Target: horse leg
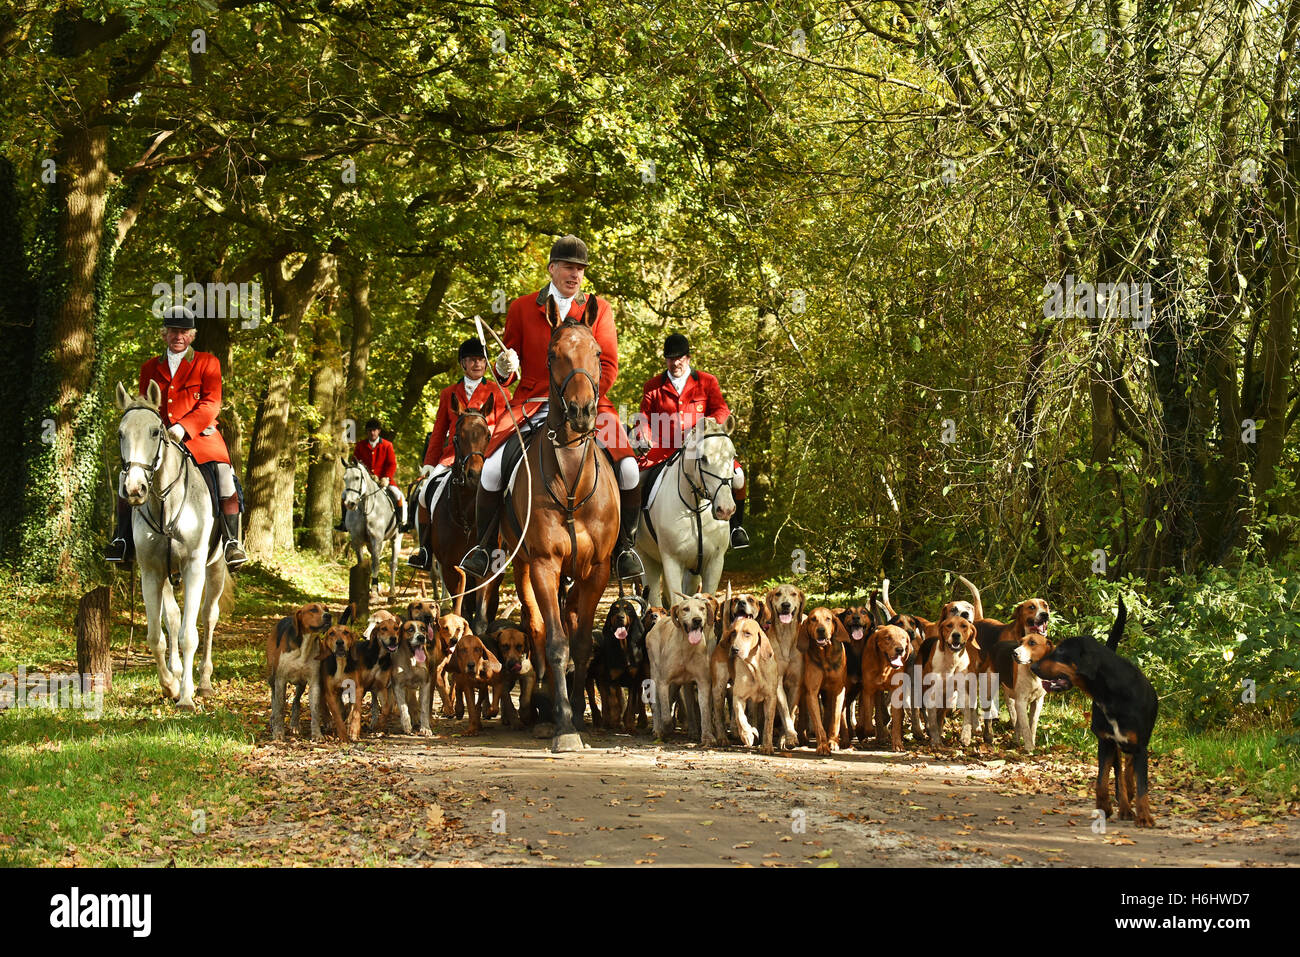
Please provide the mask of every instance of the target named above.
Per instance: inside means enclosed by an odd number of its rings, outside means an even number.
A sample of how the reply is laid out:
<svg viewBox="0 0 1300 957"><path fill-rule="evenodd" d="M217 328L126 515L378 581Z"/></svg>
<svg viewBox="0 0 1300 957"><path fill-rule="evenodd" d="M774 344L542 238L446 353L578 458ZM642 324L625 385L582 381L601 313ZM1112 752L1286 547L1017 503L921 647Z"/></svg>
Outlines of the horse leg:
<svg viewBox="0 0 1300 957"><path fill-rule="evenodd" d="M401 545L402 533L399 527L391 544L390 573L390 583L389 598L390 602L395 602L397 597L397 591L396 587L398 567L398 562Z"/></svg>
<svg viewBox="0 0 1300 957"><path fill-rule="evenodd" d="M202 617L204 636L204 649L198 693L202 697L212 696L214 691L211 685L212 663L212 640L220 610L220 600L226 584L227 571L224 561L219 560L207 568L204 598L204 613Z"/></svg>
<svg viewBox="0 0 1300 957"><path fill-rule="evenodd" d="M370 589L373 594L380 594L381 565L383 552L383 540L371 535L367 540L371 558L371 574Z"/></svg>
<svg viewBox="0 0 1300 957"><path fill-rule="evenodd" d="M186 710L194 710L193 697L194 693L193 664L199 641L197 627L197 621L203 598L203 588L207 573L201 552L200 557L188 560L183 571L185 595L180 642L182 658L181 677L181 694L176 707Z"/></svg>
<svg viewBox="0 0 1300 957"><path fill-rule="evenodd" d="M601 563L596 565L577 591L577 629L570 642L570 649L575 665L574 680L575 710L578 716L577 724L580 729L583 725L582 716L583 712L582 701L586 685L593 644L592 635L598 603L608 582L609 568L607 564ZM602 699L602 705L608 710L610 706Z"/></svg>
<svg viewBox="0 0 1300 957"><path fill-rule="evenodd" d="M551 748L555 752L583 750L583 743L574 726L572 705L566 686L567 667L569 659L569 640L559 608L558 583L558 571L548 562L530 563L530 577L544 620L546 635L546 656L552 679L554 724ZM575 682L575 694L582 694L586 690Z"/></svg>
<svg viewBox="0 0 1300 957"><path fill-rule="evenodd" d="M149 568L141 561L141 587L147 625L147 643L155 658L160 682L163 689L170 698L175 699L180 695L180 684L169 667L166 650L166 639L163 634L162 618L164 611L163 589L167 586L165 577Z"/></svg>
<svg viewBox="0 0 1300 957"><path fill-rule="evenodd" d="M643 552L639 552L646 573L645 580L645 592L643 596L647 603L651 605L663 605L662 588L663 574L662 567L659 561ZM671 607L670 602L663 607ZM640 534L649 534L645 531Z"/></svg>
<svg viewBox="0 0 1300 957"><path fill-rule="evenodd" d="M181 628L181 611L176 600L174 589L169 578L165 578L162 593L162 604L166 619L168 647L169 668L173 676L179 680L181 664L178 642Z"/></svg>
<svg viewBox="0 0 1300 957"><path fill-rule="evenodd" d="M709 543L706 538L704 558L701 577L702 583L701 591L707 594L713 594L717 592L722 575L726 547L711 553L708 547Z"/></svg>
<svg viewBox="0 0 1300 957"><path fill-rule="evenodd" d="M662 553L663 588L667 592L664 607L671 609L679 600L678 595L687 596L694 593L680 590L685 587L685 570L672 555Z"/></svg>

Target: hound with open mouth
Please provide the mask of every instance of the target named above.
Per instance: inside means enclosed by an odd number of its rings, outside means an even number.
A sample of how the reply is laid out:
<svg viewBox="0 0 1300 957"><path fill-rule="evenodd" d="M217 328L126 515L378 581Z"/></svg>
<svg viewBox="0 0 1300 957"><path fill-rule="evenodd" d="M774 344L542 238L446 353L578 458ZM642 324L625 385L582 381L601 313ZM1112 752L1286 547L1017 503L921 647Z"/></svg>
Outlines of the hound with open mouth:
<svg viewBox="0 0 1300 957"><path fill-rule="evenodd" d="M537 672L532 658L529 636L510 620L499 620L493 622L483 642L501 663L501 683L499 698L503 724L517 730L534 721L536 717L532 699L537 683ZM517 683L520 689L520 702L517 710L510 694Z"/></svg>
<svg viewBox="0 0 1300 957"><path fill-rule="evenodd" d="M885 740L885 715L873 713L884 708L883 701L887 701L892 750L902 751L902 728L904 707L907 703L901 682L905 682L907 677L905 672L911 653L910 635L898 625L885 625L876 628L867 639L861 663L862 681L859 706L862 710L864 723L874 723L877 744L884 746Z"/></svg>
<svg viewBox="0 0 1300 957"><path fill-rule="evenodd" d="M711 595L697 594L690 597L682 597L672 607L668 617L657 622L646 639L646 649L655 690L653 713L654 732L657 738L665 740L672 729L672 700L677 687L688 693L693 688L698 704L698 726L701 743L706 747L717 746L712 715L710 659L713 643L706 636L712 636L717 607ZM688 708L688 733L693 735L692 709Z"/></svg>
<svg viewBox="0 0 1300 957"><path fill-rule="evenodd" d="M1115 652L1124 630L1127 612L1121 597L1115 621L1104 644L1089 636L1065 638L1054 650L1030 666L1048 692L1061 692L1075 687L1092 698L1091 729L1098 741L1099 763L1096 785L1096 806L1110 818L1113 812L1109 792L1109 776L1112 765L1115 769L1120 819L1132 818L1139 827L1155 826L1148 799L1148 746L1158 711L1158 694L1141 670Z"/></svg>
<svg viewBox="0 0 1300 957"><path fill-rule="evenodd" d="M789 707L789 717L781 743L781 747L792 748L800 742L796 727L802 694L803 653L798 646L798 636L806 600L805 592L792 585L782 584L768 591L763 600L769 620L767 632L775 653Z"/></svg>
<svg viewBox="0 0 1300 957"><path fill-rule="evenodd" d="M941 747L943 724L949 709L960 711L962 719L960 739L962 746L970 745L977 719L976 714L978 703L979 650L976 628L970 619L960 614L953 614L937 624L938 636L925 640L919 654L923 679L922 696L931 745L935 748Z"/></svg>

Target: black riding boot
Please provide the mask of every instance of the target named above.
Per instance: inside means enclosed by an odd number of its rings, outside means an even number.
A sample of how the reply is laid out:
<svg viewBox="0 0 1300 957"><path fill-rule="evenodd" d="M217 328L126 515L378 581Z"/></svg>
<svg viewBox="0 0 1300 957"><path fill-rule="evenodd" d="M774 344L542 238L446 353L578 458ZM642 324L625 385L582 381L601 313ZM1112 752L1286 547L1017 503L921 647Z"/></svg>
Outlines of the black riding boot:
<svg viewBox="0 0 1300 957"><path fill-rule="evenodd" d="M132 527L132 508L125 500L119 497L117 501L116 518L116 525L109 543L104 549L103 556L106 561L128 567L133 564L134 554L134 545Z"/></svg>
<svg viewBox="0 0 1300 957"><path fill-rule="evenodd" d="M421 535L420 546L417 552L407 558L408 566L417 570L430 571L432 566L431 550L429 546L429 539L431 532L431 521L421 529Z"/></svg>
<svg viewBox="0 0 1300 957"><path fill-rule="evenodd" d="M495 492L486 490L480 483L476 499L476 521L478 536L478 542L462 560L461 565L468 576L481 579L487 577L490 572L491 557L490 553L497 545L497 539L504 489Z"/></svg>
<svg viewBox="0 0 1300 957"><path fill-rule="evenodd" d="M225 551L225 558L228 570L233 572L247 562L248 558L242 547L241 540L241 513L222 514L226 540Z"/></svg>
<svg viewBox="0 0 1300 957"><path fill-rule="evenodd" d="M345 523L347 511L341 498L340 511L341 509L341 517L338 523L334 526L334 530L340 532L345 532L347 531Z"/></svg>
<svg viewBox="0 0 1300 957"><path fill-rule="evenodd" d="M624 581L641 578L645 575L643 564L634 548L641 501L641 488L637 487L629 490L620 490L620 529L615 551L616 559L615 571L618 579Z"/></svg>
<svg viewBox="0 0 1300 957"><path fill-rule="evenodd" d="M735 501L736 509L730 520L730 546L733 550L748 547L750 543L747 533L743 527L745 504L745 499L740 499Z"/></svg>

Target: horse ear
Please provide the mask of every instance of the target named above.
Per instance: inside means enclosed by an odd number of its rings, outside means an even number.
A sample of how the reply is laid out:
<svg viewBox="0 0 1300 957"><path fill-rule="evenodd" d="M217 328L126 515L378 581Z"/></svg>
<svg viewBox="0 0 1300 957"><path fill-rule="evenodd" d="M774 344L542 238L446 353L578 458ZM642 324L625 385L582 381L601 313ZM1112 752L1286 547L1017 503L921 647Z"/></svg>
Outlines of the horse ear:
<svg viewBox="0 0 1300 957"><path fill-rule="evenodd" d="M116 407L120 411L125 411L130 401L130 395L120 381L116 385L115 400Z"/></svg>
<svg viewBox="0 0 1300 957"><path fill-rule="evenodd" d="M546 313L548 324L553 328L559 325L560 320L555 303L554 298L548 296L547 300Z"/></svg>
<svg viewBox="0 0 1300 957"><path fill-rule="evenodd" d="M727 420L722 426L726 433L726 434L730 436L735 428L736 420L735 416L728 416Z"/></svg>
<svg viewBox="0 0 1300 957"><path fill-rule="evenodd" d="M147 392L147 397L150 403L156 408L160 408L162 395L160 389L156 380L150 380Z"/></svg>
<svg viewBox="0 0 1300 957"><path fill-rule="evenodd" d="M584 312L584 322L589 326L594 328L598 313L598 301L595 295L593 294L588 296L587 306Z"/></svg>
<svg viewBox="0 0 1300 957"><path fill-rule="evenodd" d="M460 402L458 396L453 392L450 397L451 411L457 416L459 416L463 410L463 406Z"/></svg>
<svg viewBox="0 0 1300 957"><path fill-rule="evenodd" d="M485 416L489 416L494 409L495 393L489 393L488 398L480 408L480 410Z"/></svg>

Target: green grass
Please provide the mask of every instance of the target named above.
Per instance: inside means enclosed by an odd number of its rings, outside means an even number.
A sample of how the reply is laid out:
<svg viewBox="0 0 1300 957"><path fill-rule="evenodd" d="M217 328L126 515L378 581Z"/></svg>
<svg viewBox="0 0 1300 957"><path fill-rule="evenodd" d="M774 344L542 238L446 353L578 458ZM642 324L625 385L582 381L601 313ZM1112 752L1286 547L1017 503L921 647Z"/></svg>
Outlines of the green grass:
<svg viewBox="0 0 1300 957"><path fill-rule="evenodd" d="M261 722L255 708L265 708L263 634L287 610L321 593L338 593L341 567L307 554L276 564L249 566L237 579L235 614L219 626L214 643L214 683L217 703L195 714L178 713L162 697L155 671L147 660L143 608L137 590L132 668L120 671L130 615L126 575L118 574L111 607L114 683L97 718L86 709L30 707L0 713L0 866L48 865L66 862L98 866L213 863L213 852L205 837L216 826L235 821L266 782L246 769ZM74 672L76 597L21 584L10 570L0 568L0 672Z"/></svg>

